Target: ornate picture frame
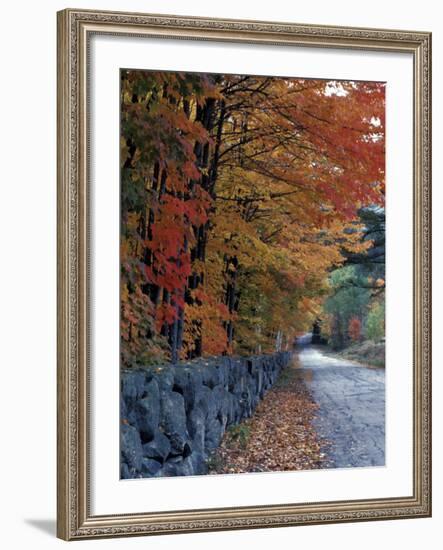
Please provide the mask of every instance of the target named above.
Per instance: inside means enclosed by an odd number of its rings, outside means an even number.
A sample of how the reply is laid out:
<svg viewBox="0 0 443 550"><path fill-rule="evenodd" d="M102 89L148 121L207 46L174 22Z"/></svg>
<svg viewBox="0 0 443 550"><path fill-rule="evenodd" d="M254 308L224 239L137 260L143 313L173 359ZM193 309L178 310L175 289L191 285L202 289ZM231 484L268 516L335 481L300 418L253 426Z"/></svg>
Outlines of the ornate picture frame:
<svg viewBox="0 0 443 550"><path fill-rule="evenodd" d="M178 533L406 518L429 517L431 511L431 257L431 33L424 32L335 27L252 21L242 21L188 17L67 9L58 13L58 267L58 512L58 536L66 540L122 536ZM413 334L407 335L413 348L412 375L412 493L405 496L275 504L157 511L129 513L94 514L91 505L91 461L89 452L91 436L91 327L92 323L90 273L91 252L90 157L90 114L89 92L91 38L96 35L198 41L205 43L229 43L326 49L410 54L413 64L413 143L411 148L413 169L413 212L411 244L413 255L413 294L404 298L412 302Z"/></svg>

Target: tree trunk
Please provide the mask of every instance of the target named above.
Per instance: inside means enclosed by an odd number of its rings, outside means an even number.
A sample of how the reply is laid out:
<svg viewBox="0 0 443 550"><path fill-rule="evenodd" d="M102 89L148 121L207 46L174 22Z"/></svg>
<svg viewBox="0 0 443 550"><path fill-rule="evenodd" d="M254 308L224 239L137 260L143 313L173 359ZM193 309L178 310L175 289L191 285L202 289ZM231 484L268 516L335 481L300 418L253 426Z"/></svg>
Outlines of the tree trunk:
<svg viewBox="0 0 443 550"><path fill-rule="evenodd" d="M230 314L231 314L238 310L239 303L236 290L238 269L238 260L236 256L226 257L226 265L225 272L227 283L226 282L225 302ZM229 347L232 344L234 335L234 324L231 318L225 325L228 342Z"/></svg>
<svg viewBox="0 0 443 550"><path fill-rule="evenodd" d="M197 141L194 147L194 153L196 157L197 165L202 172L201 178L199 182L191 182L190 187L190 191L191 197L195 185L200 185L205 191L210 192L210 180L208 170L210 163L210 150L209 143L203 144ZM197 260L201 262L205 262L207 237L209 226L207 223L193 228L196 236L196 243L194 247L191 251L191 262ZM196 120L200 122L207 131L211 132L213 118L216 104L214 99L209 98L202 107L198 106L197 111ZM188 290L185 296L186 302L190 305L196 304L189 290L194 290L204 283L204 273L194 271L189 278L188 283ZM202 324L201 320L193 321L196 335L194 342L194 350L189 353L189 358L200 357L203 351L202 332Z"/></svg>

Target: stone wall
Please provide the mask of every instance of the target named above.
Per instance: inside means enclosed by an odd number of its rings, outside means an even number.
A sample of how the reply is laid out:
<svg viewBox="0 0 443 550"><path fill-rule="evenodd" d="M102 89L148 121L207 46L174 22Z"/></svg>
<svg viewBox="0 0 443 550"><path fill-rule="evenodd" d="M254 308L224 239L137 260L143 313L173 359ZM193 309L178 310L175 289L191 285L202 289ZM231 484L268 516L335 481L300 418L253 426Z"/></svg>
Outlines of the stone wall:
<svg viewBox="0 0 443 550"><path fill-rule="evenodd" d="M206 360L202 359L176 365L157 366L124 371L121 378L121 478L130 478L193 475L207 473L206 461L211 452L218 446L227 427L237 424L251 415L267 390L272 386L283 368L287 366L291 356L290 351L275 354L241 358L221 357Z"/></svg>

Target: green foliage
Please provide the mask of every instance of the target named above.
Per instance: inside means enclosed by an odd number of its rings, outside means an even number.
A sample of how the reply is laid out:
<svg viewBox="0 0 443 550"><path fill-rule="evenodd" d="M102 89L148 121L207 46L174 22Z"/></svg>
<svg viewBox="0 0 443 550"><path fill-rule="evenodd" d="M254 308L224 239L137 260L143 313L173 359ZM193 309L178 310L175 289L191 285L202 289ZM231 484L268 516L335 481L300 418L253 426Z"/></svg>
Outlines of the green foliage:
<svg viewBox="0 0 443 550"><path fill-rule="evenodd" d="M215 452L209 456L208 457L206 461L209 473L218 473L225 465L222 457L216 452Z"/></svg>
<svg viewBox="0 0 443 550"><path fill-rule="evenodd" d="M329 278L330 288L330 293L323 305L324 314L323 318L322 333L328 340L333 349L338 350L365 339L380 340L384 334L385 244L385 214L384 209L373 205L359 210L360 229L350 226L350 233L360 232L360 240L364 246L364 250L345 252L346 261L344 267L332 271Z"/></svg>
<svg viewBox="0 0 443 550"><path fill-rule="evenodd" d="M371 340L375 341L379 341L384 337L385 333L385 307L384 302L379 302L379 301L372 304L367 318L366 325L366 337Z"/></svg>
<svg viewBox="0 0 443 550"><path fill-rule="evenodd" d="M228 446L238 447L242 449L246 448L247 443L250 436L250 427L244 424L240 424L229 427L227 431L227 436Z"/></svg>
<svg viewBox="0 0 443 550"><path fill-rule="evenodd" d="M332 294L327 299L324 305L325 312L329 314L330 326L330 344L335 349L340 349L346 346L349 341L349 324L352 318L362 319L365 316L371 296L370 290L358 285L359 281L363 285L363 280L358 274L355 266L347 266L333 271L330 277L330 282L332 289Z"/></svg>

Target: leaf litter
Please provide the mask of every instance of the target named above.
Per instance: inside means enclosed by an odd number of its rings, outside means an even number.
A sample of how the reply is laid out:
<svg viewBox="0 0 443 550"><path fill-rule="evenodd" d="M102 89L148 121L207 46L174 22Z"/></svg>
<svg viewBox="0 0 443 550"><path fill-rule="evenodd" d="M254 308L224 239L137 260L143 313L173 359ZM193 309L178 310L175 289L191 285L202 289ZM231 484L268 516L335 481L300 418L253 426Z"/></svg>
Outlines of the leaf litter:
<svg viewBox="0 0 443 550"><path fill-rule="evenodd" d="M318 436L313 423L318 407L313 399L301 374L297 357L294 354L294 359L282 373L272 389L268 391L257 407L253 416L240 424L227 429L220 445L209 459L209 473L215 474L305 470L327 468L332 465L326 453L330 442Z"/></svg>

